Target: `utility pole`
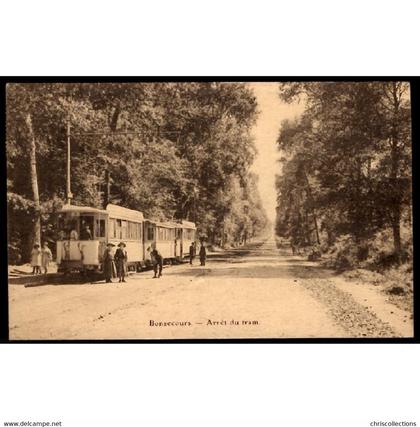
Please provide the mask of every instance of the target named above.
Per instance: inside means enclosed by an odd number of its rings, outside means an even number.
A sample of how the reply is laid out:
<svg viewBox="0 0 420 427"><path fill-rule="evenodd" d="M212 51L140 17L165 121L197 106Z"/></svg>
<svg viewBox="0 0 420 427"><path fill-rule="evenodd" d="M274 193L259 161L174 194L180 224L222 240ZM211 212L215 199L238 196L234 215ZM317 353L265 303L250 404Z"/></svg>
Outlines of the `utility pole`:
<svg viewBox="0 0 420 427"><path fill-rule="evenodd" d="M109 164L107 164L107 168L105 171L105 184L104 203L104 209L106 209L106 207L110 202L110 196L111 186L110 179Z"/></svg>
<svg viewBox="0 0 420 427"><path fill-rule="evenodd" d="M67 166L66 187L66 202L67 204L71 204L71 200L73 196L71 192L71 146L70 125L70 118L68 118L67 123Z"/></svg>

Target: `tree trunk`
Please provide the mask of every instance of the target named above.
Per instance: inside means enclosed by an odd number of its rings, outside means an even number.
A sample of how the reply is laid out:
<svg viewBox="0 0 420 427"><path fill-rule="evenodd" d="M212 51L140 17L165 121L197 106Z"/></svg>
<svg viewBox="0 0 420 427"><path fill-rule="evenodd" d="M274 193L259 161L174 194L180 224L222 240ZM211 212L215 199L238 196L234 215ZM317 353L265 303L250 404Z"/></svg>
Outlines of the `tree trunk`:
<svg viewBox="0 0 420 427"><path fill-rule="evenodd" d="M310 186L309 181L304 167L303 165L302 169L307 189L307 191L310 201L312 209L312 214L314 225L316 236L316 240L318 245L320 244L320 240L318 224L316 213L314 206L314 200L312 194L312 190Z"/></svg>
<svg viewBox="0 0 420 427"><path fill-rule="evenodd" d="M391 188L392 193L393 191L392 200L392 224L391 224L393 232L394 249L398 262L401 254L401 236L400 232L401 212L401 197L400 190L398 184L398 154L396 149L392 149L391 181L392 179Z"/></svg>
<svg viewBox="0 0 420 427"><path fill-rule="evenodd" d="M400 224L400 211L399 206L398 206L394 208L394 210L392 224L393 235L394 245L394 249L398 260L401 254L401 245Z"/></svg>
<svg viewBox="0 0 420 427"><path fill-rule="evenodd" d="M401 195L398 183L399 155L399 149L398 144L399 140L398 121L398 117L400 106L400 100L398 97L396 82L393 82L392 87L393 111L394 115L392 119L391 144L391 170L390 174L391 180L392 202L392 222L391 226L393 231L394 249L397 260L398 262L400 260L401 252L401 237L400 232L401 210Z"/></svg>
<svg viewBox="0 0 420 427"><path fill-rule="evenodd" d="M34 132L32 122L32 118L30 113L26 113L25 120L27 128L28 134L28 146L30 166L30 177L33 196L35 214L33 223L32 238L32 244L38 243L39 245L41 242L41 212L39 194L37 173L36 154L36 144Z"/></svg>

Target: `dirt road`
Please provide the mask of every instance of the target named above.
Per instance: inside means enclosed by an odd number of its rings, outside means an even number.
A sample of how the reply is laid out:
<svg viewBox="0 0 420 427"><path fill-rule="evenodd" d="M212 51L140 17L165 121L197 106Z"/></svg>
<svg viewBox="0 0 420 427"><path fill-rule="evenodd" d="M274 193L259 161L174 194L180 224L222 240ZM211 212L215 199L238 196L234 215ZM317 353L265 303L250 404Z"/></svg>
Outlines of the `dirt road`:
<svg viewBox="0 0 420 427"><path fill-rule="evenodd" d="M9 315L10 339L131 339L172 338L253 338L388 337L413 336L410 314L389 303L384 295L372 287L346 281L313 263L276 248L274 238L261 244L253 244L246 248L212 254L205 267L185 264L165 268L163 278L153 279L150 271L131 276L127 283L61 283L32 287L9 284Z"/></svg>

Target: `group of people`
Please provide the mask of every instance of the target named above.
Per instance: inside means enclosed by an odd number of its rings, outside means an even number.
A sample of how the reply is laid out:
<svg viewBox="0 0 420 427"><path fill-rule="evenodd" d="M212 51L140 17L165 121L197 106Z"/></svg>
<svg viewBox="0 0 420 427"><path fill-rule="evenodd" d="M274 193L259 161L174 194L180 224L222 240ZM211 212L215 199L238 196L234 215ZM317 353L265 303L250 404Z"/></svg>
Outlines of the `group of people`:
<svg viewBox="0 0 420 427"><path fill-rule="evenodd" d="M113 250L114 244L108 242L103 258L103 270L106 283L112 283L112 278L118 277L119 283L126 282L127 270L127 263L128 257L125 243L121 241L114 255ZM148 248L148 252L149 250L154 272L154 278L158 278L162 276L163 262L163 258L159 251L155 248Z"/></svg>
<svg viewBox="0 0 420 427"><path fill-rule="evenodd" d="M31 265L33 269L32 274L42 274L41 267L44 269L44 274L47 274L48 272L49 263L52 261L52 253L48 246L48 242L44 242L42 248L41 248L39 244L35 244L31 252Z"/></svg>
<svg viewBox="0 0 420 427"><path fill-rule="evenodd" d="M109 242L103 256L103 269L106 283L112 283L112 278L118 277L119 283L126 282L125 278L127 274L127 263L128 257L126 249L126 245L124 242L120 242L117 249L114 255L113 250L114 244Z"/></svg>
<svg viewBox="0 0 420 427"><path fill-rule="evenodd" d="M205 266L206 258L207 255L205 246L203 242L201 242L199 253L200 264L201 266ZM192 242L189 249L189 259L190 265L192 265L196 255L196 243Z"/></svg>
<svg viewBox="0 0 420 427"><path fill-rule="evenodd" d="M119 283L126 282L127 270L127 259L128 259L125 242L120 242L114 255L113 250L114 244L108 242L103 258L103 269L106 283L112 283L112 278L118 277ZM149 247L147 250L149 251L154 273L153 278L159 278L162 276L163 264L163 257L156 247ZM200 265L205 267L206 255L206 249L202 241L199 252ZM190 264L193 265L193 261L196 253L196 247L195 242L192 243L189 250L190 258Z"/></svg>
<svg viewBox="0 0 420 427"><path fill-rule="evenodd" d="M128 256L125 242L120 242L117 249L114 254L113 250L114 244L109 242L103 255L103 270L106 283L112 283L113 278L118 277L120 283L126 282L127 272L127 266ZM48 268L49 264L52 260L52 253L48 246L48 242L44 242L42 249L39 244L34 244L31 256L31 266L34 268L32 274L41 274L41 266L44 270L44 274L48 274ZM159 278L162 276L163 264L163 257L157 249L154 247L148 249L153 267L154 274L153 278ZM199 252L200 265L205 267L206 257L206 249L202 241ZM192 242L189 249L189 257L190 265L192 265L196 255L196 243ZM90 231L87 227L85 231L85 237L89 240L88 232Z"/></svg>

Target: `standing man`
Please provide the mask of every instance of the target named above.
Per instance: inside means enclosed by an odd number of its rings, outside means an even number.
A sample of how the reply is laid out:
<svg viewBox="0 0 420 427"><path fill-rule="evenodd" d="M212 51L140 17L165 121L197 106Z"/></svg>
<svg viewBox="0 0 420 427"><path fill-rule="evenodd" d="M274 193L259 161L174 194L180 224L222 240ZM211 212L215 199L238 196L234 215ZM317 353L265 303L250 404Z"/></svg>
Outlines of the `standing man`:
<svg viewBox="0 0 420 427"><path fill-rule="evenodd" d="M150 254L151 254L151 258L153 266L154 273L154 277L152 278L159 278L162 276L163 262L163 258L162 256L156 248L153 248L153 249Z"/></svg>
<svg viewBox="0 0 420 427"><path fill-rule="evenodd" d="M194 242L192 242L189 248L189 261L190 265L193 265L193 261L195 257L195 249Z"/></svg>
<svg viewBox="0 0 420 427"><path fill-rule="evenodd" d="M52 260L52 253L48 246L48 244L45 240L42 250L42 253L41 258L42 266L44 270L44 274L47 274L48 272L48 268L49 264Z"/></svg>
<svg viewBox="0 0 420 427"><path fill-rule="evenodd" d="M201 242L200 251L199 249L199 254L200 262L201 266L205 266L206 256L206 249L203 242Z"/></svg>
<svg viewBox="0 0 420 427"><path fill-rule="evenodd" d="M92 234L90 229L88 225L86 224L84 228L82 229L81 234L81 240L92 240Z"/></svg>
<svg viewBox="0 0 420 427"><path fill-rule="evenodd" d="M123 242L119 243L118 248L116 251L114 258L116 264L117 274L119 279L119 283L123 282L127 282L125 281L125 277L127 270L127 262L128 258L126 248L125 250L126 244Z"/></svg>

